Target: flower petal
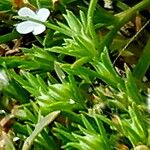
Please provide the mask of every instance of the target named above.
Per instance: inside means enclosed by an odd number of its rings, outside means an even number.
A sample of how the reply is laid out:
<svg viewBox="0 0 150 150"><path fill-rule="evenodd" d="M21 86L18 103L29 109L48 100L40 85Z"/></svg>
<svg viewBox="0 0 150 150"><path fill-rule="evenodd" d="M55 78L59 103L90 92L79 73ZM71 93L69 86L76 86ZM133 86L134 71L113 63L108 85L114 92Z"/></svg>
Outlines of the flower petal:
<svg viewBox="0 0 150 150"><path fill-rule="evenodd" d="M45 22L50 14L50 11L49 10L45 8L42 8L37 11L37 16L39 20Z"/></svg>
<svg viewBox="0 0 150 150"><path fill-rule="evenodd" d="M17 24L16 30L21 34L25 34L29 33L33 31L35 27L35 23L31 21L24 21L24 22Z"/></svg>
<svg viewBox="0 0 150 150"><path fill-rule="evenodd" d="M33 32L31 32L35 35L36 35L40 34L46 30L46 29L45 25L41 24L37 24L37 26L35 26Z"/></svg>
<svg viewBox="0 0 150 150"><path fill-rule="evenodd" d="M18 15L23 17L27 17L36 18L36 16L35 12L30 9L31 8L24 7L22 8L18 11Z"/></svg>

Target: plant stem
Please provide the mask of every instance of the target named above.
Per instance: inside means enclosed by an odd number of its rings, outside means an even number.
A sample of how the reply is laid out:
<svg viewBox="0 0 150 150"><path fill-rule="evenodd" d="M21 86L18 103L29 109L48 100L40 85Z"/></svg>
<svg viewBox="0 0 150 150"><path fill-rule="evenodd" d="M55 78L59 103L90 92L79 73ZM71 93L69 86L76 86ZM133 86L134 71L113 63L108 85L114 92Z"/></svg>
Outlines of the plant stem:
<svg viewBox="0 0 150 150"><path fill-rule="evenodd" d="M132 18L133 18L135 14L139 11L141 11L149 7L150 5L150 0L143 0L143 1L139 3L133 7L132 7L129 9L125 11L121 14L121 17L120 15L118 16L120 19L119 18L120 22L119 21L118 26L120 26L120 27L124 25L126 23Z"/></svg>
<svg viewBox="0 0 150 150"><path fill-rule="evenodd" d="M65 30L58 26L51 23L46 22L46 23L43 24L46 26L46 27L59 32L71 37L72 37L72 33L67 31L68 30Z"/></svg>
<svg viewBox="0 0 150 150"><path fill-rule="evenodd" d="M98 0L91 0L90 3L89 8L87 14L87 20L89 18L93 18L93 16L96 6Z"/></svg>
<svg viewBox="0 0 150 150"><path fill-rule="evenodd" d="M87 15L87 29L92 38L93 41L96 49L98 49L99 45L98 37L97 37L94 26L93 21L93 15L96 8L96 5L98 0L91 0L90 3Z"/></svg>
<svg viewBox="0 0 150 150"><path fill-rule="evenodd" d="M142 1L133 7L115 16L118 17L118 22L110 32L106 35L104 39L100 44L100 49L102 52L105 46L109 46L111 43L114 37L120 28L130 20L131 20L138 11L141 11L149 7L150 5L150 0L144 0Z"/></svg>
<svg viewBox="0 0 150 150"><path fill-rule="evenodd" d="M147 70L150 65L150 57L149 59L150 55L150 37L144 49L143 53L140 58L136 66L133 71L134 78L135 77L139 79L142 79L144 76Z"/></svg>

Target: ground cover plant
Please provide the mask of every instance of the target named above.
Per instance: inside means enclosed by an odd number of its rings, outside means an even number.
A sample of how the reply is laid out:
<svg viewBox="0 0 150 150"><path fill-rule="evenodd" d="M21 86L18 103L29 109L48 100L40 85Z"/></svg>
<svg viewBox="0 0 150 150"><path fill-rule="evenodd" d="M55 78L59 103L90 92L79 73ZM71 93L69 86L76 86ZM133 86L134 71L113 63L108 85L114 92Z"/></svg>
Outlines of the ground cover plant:
<svg viewBox="0 0 150 150"><path fill-rule="evenodd" d="M125 0L42 0L4 0L0 2L0 149L5 150L57 150L61 149L72 150L94 150L98 149L103 150L146 150L150 149L150 77L149 71L150 59L150 0L137 0L133 1Z"/></svg>

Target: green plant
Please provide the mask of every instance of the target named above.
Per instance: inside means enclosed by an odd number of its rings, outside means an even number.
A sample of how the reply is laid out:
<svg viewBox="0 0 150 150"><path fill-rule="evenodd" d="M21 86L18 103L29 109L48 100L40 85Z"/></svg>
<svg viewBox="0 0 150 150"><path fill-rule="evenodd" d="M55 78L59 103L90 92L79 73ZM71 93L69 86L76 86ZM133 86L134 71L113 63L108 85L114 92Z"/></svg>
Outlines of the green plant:
<svg viewBox="0 0 150 150"><path fill-rule="evenodd" d="M62 0L58 1L38 0L21 1L17 6L8 0L0 3L0 70L0 148L7 149L21 149L25 150L30 149L41 150L54 149L65 149L69 150L76 149L82 150L87 149L89 150L100 149L108 150L119 149L123 146L127 149L138 149L139 145L150 149L149 106L149 50L149 30L147 30L149 21L144 13L149 13L150 1L146 0L133 2L115 0L115 2L110 0L111 4L111 10L106 10L102 3L96 0L86 1L80 1L72 0L68 1ZM45 22L29 15L25 16L17 16L18 9L24 6L28 7L32 12L41 8L45 8L50 9L51 13L47 21ZM16 31L16 24L28 21L34 24L34 28L30 32L34 32L36 25L48 28L43 33L35 35L31 33L26 35L20 34ZM135 32L130 36L125 36L120 32L127 26L128 22L134 24L131 28Z"/></svg>

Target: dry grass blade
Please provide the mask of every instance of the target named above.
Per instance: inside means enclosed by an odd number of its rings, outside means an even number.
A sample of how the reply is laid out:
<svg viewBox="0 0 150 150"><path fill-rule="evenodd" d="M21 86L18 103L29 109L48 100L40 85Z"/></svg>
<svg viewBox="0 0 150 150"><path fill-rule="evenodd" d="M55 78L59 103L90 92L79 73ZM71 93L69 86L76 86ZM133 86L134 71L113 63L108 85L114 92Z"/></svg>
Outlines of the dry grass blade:
<svg viewBox="0 0 150 150"><path fill-rule="evenodd" d="M25 140L22 150L29 150L29 149L37 135L42 131L44 127L45 127L55 119L60 113L60 111L55 111L51 113L46 116L39 121L36 125L34 130L30 136Z"/></svg>

